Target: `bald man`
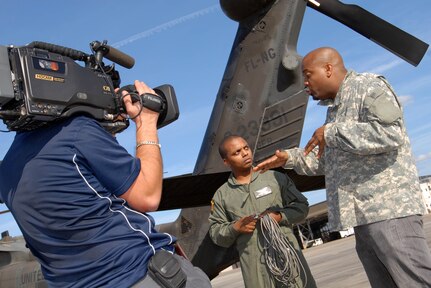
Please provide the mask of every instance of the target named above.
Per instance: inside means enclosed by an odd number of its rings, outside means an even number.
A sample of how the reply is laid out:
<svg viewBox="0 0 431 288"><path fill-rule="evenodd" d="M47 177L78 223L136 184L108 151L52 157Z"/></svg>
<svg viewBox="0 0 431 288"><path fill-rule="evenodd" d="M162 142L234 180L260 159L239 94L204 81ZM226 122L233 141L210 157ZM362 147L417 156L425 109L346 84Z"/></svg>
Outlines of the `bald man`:
<svg viewBox="0 0 431 288"><path fill-rule="evenodd" d="M309 175L325 175L328 209L328 220L332 231L343 230L350 227L354 227L356 239L356 249L372 287L431 287L431 254L424 234L421 214L427 213L419 184L418 174L411 151L409 138L406 133L401 105L392 87L383 76L369 73L357 73L346 69L341 56L334 48L323 47L312 51L303 58L302 65L305 85L310 95L322 105L328 106L325 124L316 130L304 149L296 148L282 151L278 150L274 155L256 166L254 170L264 172L269 169L279 167L295 170L298 174Z"/></svg>

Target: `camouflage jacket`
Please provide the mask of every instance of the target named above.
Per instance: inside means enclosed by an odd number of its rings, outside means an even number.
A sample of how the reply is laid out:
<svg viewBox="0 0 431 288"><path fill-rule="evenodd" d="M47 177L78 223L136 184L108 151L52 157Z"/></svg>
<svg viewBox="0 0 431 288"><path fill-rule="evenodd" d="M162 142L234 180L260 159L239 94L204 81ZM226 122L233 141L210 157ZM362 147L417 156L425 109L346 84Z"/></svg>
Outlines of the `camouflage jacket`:
<svg viewBox="0 0 431 288"><path fill-rule="evenodd" d="M349 70L334 100L328 107L324 133L326 144L324 154L320 159L316 159L317 149L304 158L303 149L296 148L288 150L290 156L284 168L293 168L298 174L315 175L325 175L329 223L331 230L335 231L383 220L425 213L425 207L420 188L417 171L411 151L409 138L406 133L401 106L390 84L381 76L369 73L360 74Z"/></svg>

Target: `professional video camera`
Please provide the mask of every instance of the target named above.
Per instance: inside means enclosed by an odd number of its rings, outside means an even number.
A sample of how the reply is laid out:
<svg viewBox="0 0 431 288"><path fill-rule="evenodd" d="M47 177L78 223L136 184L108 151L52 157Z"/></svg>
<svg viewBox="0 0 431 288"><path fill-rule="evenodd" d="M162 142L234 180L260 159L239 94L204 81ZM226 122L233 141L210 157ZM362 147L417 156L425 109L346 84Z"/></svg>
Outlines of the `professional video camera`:
<svg viewBox="0 0 431 288"><path fill-rule="evenodd" d="M87 114L98 120L105 129L112 133L119 133L128 127L130 121L120 115L126 112L122 99L121 92L115 93L114 89L120 87L120 75L114 68L116 63L130 70L134 65L133 58L108 45L106 41L94 41L90 43L91 54L53 44L41 42L33 42L22 47L0 46L0 117L9 130L15 131L30 130L43 126L52 121L81 113ZM138 95L133 85L127 85L120 89L128 91L134 101L140 101L143 106L160 113L157 127L160 128L176 120L179 115L179 110L173 87L167 84L154 88L157 95L149 94ZM102 62L103 56L115 63L107 65ZM85 62L85 66L79 65L76 60Z"/></svg>

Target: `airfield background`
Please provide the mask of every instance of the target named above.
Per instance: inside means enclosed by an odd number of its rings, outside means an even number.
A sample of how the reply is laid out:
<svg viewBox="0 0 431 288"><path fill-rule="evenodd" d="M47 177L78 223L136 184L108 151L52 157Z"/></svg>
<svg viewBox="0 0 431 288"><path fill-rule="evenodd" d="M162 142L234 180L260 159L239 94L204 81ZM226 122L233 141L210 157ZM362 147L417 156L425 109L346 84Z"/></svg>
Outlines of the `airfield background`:
<svg viewBox="0 0 431 288"><path fill-rule="evenodd" d="M107 39L109 43L135 58L136 64L132 70L120 69L123 84L132 83L135 78L143 79L154 87L167 82L175 86L180 108L180 117L178 121L160 130L160 140L163 146L164 168L166 177L192 172L236 32L237 23L227 18L221 10L218 0L201 1L197 0L186 0L176 4L166 0L146 2L132 1L119 6L118 1L108 0L101 5L94 1L63 2L59 5L56 0L48 0L41 3L28 0L2 2L2 11L6 11L0 19L0 27L3 27L0 45L23 45L35 40L49 42L88 52L88 43L97 39ZM307 8L298 42L298 53L302 55L319 46L333 45L345 56L346 65L358 71L367 71L385 74L403 101L407 128L420 175L431 175L431 124L428 118L431 101L429 93L431 89L431 51L427 53L417 68L413 66L348 28L312 9ZM431 43L431 7L428 0L405 1L401 0L387 1L356 0L343 2L357 4L428 43ZM314 131L324 120L324 111L310 100L307 110L301 146L305 144ZM0 215L0 232L8 230L13 237L21 234L10 213ZM129 129L119 135L119 140L130 152L134 153L133 129ZM174 221L178 215L179 210L154 213L157 224ZM0 138L0 161L10 145L15 133L1 133ZM312 205L325 200L325 190L305 193ZM76 8L83 4L86 12ZM4 125L0 122L0 130L6 130ZM0 210L8 209L4 205L0 205Z"/></svg>

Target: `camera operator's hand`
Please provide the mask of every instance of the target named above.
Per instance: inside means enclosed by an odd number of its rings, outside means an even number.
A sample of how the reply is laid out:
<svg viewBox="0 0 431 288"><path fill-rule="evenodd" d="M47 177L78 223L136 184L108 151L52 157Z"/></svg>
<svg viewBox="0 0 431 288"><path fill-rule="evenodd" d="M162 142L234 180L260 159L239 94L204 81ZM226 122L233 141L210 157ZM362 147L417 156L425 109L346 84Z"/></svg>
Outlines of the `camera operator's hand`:
<svg viewBox="0 0 431 288"><path fill-rule="evenodd" d="M127 112L129 116L139 127L143 124L148 125L152 125L155 120L156 126L159 114L159 113L153 111L144 107L142 107L140 101L133 102L131 95L127 95L127 91L122 91L124 97L123 99ZM136 80L134 84L139 95L146 93L150 93L155 94L154 90L149 87L143 82ZM141 123L143 119L144 123ZM144 119L140 118L144 117ZM146 122L149 121L149 123Z"/></svg>
<svg viewBox="0 0 431 288"><path fill-rule="evenodd" d="M128 205L134 209L143 212L149 212L157 210L159 204L161 199L163 175L162 159L161 155L160 146L158 141L157 124L159 113L153 111L141 106L140 101L133 102L131 96L127 95L123 99L128 114L136 124L136 157L140 159L141 163L140 173L134 182L126 192L120 196L127 201ZM135 85L136 89L140 95L146 93L156 93L144 83L140 81L135 81ZM123 95L128 94L124 90Z"/></svg>

